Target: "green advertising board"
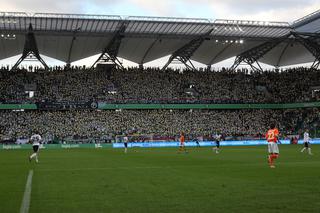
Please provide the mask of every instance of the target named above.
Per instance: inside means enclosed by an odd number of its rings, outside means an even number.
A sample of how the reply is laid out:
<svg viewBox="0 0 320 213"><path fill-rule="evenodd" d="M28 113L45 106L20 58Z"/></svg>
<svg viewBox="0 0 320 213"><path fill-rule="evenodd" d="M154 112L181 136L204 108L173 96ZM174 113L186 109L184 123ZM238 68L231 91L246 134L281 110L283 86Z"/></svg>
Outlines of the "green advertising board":
<svg viewBox="0 0 320 213"><path fill-rule="evenodd" d="M110 104L103 102L99 102L98 105L98 109L110 110L115 109L278 109L301 108L305 108L320 107L320 102L300 103L295 103L273 104Z"/></svg>

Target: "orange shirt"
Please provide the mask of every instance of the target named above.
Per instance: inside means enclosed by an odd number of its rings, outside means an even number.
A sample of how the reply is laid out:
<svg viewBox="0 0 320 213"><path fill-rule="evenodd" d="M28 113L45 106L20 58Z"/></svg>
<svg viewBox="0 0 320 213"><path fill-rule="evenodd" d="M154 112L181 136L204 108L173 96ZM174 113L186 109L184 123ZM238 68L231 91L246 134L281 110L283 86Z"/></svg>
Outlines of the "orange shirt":
<svg viewBox="0 0 320 213"><path fill-rule="evenodd" d="M279 130L276 128L268 130L268 132L266 134L266 138L268 142L277 142L279 133Z"/></svg>
<svg viewBox="0 0 320 213"><path fill-rule="evenodd" d="M183 144L184 144L185 140L185 138L182 134L180 137L180 143Z"/></svg>

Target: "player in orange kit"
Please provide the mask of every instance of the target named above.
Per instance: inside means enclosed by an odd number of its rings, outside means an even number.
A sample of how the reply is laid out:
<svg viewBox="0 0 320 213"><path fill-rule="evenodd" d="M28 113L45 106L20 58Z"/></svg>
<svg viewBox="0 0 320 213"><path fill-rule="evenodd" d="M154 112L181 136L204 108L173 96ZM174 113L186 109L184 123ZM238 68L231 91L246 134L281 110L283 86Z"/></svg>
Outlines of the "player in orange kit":
<svg viewBox="0 0 320 213"><path fill-rule="evenodd" d="M276 125L272 124L271 123L270 128L266 134L266 138L268 143L268 151L269 153L268 158L268 162L270 166L270 168L275 168L274 163L273 163L276 158L277 160L279 153L279 151L277 143L279 135L279 130L274 126Z"/></svg>
<svg viewBox="0 0 320 213"><path fill-rule="evenodd" d="M184 134L182 131L180 134L180 140L179 138L180 143L180 147L179 148L178 153L181 153L181 151L185 151L183 152L188 153L185 147L185 139Z"/></svg>

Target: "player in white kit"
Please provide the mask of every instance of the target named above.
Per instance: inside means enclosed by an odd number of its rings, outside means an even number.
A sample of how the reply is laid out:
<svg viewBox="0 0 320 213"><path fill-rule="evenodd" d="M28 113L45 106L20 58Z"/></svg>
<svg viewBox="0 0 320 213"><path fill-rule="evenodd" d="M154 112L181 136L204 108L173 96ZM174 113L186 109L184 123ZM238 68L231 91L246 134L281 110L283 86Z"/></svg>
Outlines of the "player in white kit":
<svg viewBox="0 0 320 213"><path fill-rule="evenodd" d="M32 142L33 152L34 153L29 156L29 160L31 163L32 158L35 158L36 163L40 162L38 160L38 155L40 144L42 139L40 135L39 134L35 134L31 136L30 141Z"/></svg>
<svg viewBox="0 0 320 213"><path fill-rule="evenodd" d="M310 145L310 138L309 133L307 128L306 131L304 133L304 140L303 138L304 142L304 148L300 151L303 152L307 149L310 156L311 154L312 156Z"/></svg>

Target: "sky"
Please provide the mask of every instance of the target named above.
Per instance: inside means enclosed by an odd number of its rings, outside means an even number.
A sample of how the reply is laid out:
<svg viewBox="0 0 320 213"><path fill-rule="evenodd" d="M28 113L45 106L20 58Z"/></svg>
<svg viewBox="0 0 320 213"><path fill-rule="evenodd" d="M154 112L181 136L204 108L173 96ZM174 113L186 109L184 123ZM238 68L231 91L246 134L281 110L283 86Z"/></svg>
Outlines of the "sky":
<svg viewBox="0 0 320 213"><path fill-rule="evenodd" d="M85 0L9 0L0 0L0 11L4 12L53 13L88 14L118 15L125 16L143 16L197 18L202 18L214 20L219 19L246 20L271 21L282 21L291 23L296 20L302 17L320 9L320 0L91 0L93 1ZM94 58L88 59L75 63L90 63ZM53 63L59 63L59 62L49 59ZM15 58L10 60L15 60Z"/></svg>

